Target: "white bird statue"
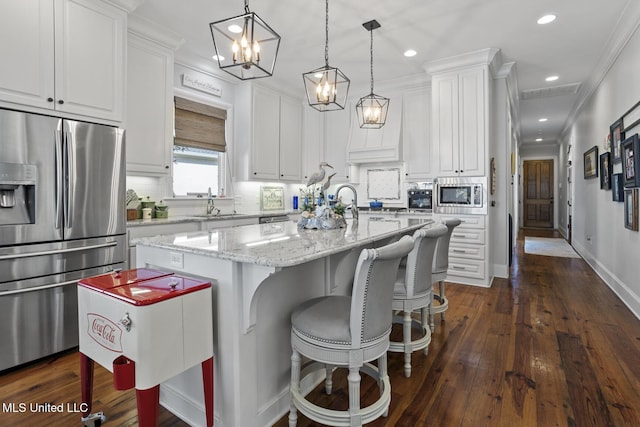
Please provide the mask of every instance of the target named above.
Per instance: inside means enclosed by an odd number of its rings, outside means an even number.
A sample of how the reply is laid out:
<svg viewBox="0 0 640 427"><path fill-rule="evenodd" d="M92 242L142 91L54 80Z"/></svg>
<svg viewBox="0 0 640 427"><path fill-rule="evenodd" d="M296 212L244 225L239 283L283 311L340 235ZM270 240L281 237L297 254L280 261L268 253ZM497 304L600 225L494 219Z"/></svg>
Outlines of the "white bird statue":
<svg viewBox="0 0 640 427"><path fill-rule="evenodd" d="M331 178L337 173L332 173L334 174L329 175L326 182L322 185L321 189L323 196L325 192L330 186L330 184Z"/></svg>
<svg viewBox="0 0 640 427"><path fill-rule="evenodd" d="M315 173L310 176L307 182L307 187L315 184L320 182L324 179L325 175L325 171L324 168L325 166L329 167L333 169L333 167L327 163L322 161L319 165L319 170Z"/></svg>

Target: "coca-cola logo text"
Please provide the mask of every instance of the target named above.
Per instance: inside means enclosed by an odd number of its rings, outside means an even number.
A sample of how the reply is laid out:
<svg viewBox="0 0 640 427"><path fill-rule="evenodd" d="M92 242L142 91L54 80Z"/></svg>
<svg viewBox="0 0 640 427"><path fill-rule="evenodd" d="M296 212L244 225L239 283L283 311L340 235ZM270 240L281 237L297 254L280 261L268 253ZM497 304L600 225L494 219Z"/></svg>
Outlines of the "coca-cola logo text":
<svg viewBox="0 0 640 427"><path fill-rule="evenodd" d="M121 341L122 335L122 331L117 324L102 316L94 313L87 313L88 325L88 335L101 346L113 352L122 353L122 346Z"/></svg>

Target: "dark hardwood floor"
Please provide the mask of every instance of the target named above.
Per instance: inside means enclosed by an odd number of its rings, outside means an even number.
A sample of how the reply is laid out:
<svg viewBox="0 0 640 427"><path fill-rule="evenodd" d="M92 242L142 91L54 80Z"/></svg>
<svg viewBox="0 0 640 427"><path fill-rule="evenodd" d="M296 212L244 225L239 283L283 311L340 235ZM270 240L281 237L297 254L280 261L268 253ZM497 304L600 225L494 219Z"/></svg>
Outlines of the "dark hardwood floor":
<svg viewBox="0 0 640 427"><path fill-rule="evenodd" d="M428 357L418 352L412 355L412 378L404 378L402 354L389 353L388 359L392 388L392 401L388 416L368 425L378 426L640 426L640 322L588 266L582 259L543 257L523 253L524 234L551 237L558 233L527 229L519 237L510 279L496 279L490 289L452 284L446 284L450 305L443 323L438 315ZM0 394L2 403L80 403L79 364L77 352L68 353L0 375ZM108 418L106 426L136 426L135 394L131 391L120 392L113 389L109 372L96 365L96 378L94 410L104 410ZM0 415L0 426L46 425L51 426L80 425L80 414L10 413L4 410ZM312 399L342 409L347 408L346 379L341 369L334 377L334 394L326 397L321 386L311 393ZM377 386L364 376L362 386L363 404L376 398ZM187 425L162 408L160 426L182 426ZM298 427L319 426L300 415ZM285 415L275 426L284 427L289 424Z"/></svg>

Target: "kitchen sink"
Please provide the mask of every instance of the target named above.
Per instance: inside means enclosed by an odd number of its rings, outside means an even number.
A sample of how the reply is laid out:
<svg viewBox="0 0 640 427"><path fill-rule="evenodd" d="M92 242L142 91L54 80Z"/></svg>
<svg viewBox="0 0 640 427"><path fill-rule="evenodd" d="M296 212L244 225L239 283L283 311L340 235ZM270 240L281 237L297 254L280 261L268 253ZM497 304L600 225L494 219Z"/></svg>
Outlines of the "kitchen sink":
<svg viewBox="0 0 640 427"><path fill-rule="evenodd" d="M228 219L235 218L243 216L242 214L200 214L196 215L191 215L192 217L204 219Z"/></svg>

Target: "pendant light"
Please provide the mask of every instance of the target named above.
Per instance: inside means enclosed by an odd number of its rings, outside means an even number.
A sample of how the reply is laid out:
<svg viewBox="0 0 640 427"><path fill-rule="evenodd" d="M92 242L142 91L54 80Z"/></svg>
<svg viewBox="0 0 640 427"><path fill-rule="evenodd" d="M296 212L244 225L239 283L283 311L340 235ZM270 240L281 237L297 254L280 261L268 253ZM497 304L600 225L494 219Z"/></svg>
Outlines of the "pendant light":
<svg viewBox="0 0 640 427"><path fill-rule="evenodd" d="M373 61L373 30L381 26L376 20L372 20L363 24L364 28L370 32L370 38L371 42L370 47L371 92L367 96L360 98L356 105L356 109L358 120L360 124L360 128L371 129L379 129L385 124L389 105L389 98L382 97L378 95L374 94Z"/></svg>
<svg viewBox="0 0 640 427"><path fill-rule="evenodd" d="M242 80L246 80L272 76L281 38L273 29L254 12L250 12L247 0L244 0L244 14L234 17L210 23L210 27L215 49L215 58L218 62L220 69Z"/></svg>
<svg viewBox="0 0 640 427"><path fill-rule="evenodd" d="M350 81L338 68L329 66L328 53L328 0L326 0L325 35L325 65L319 68L303 74L303 79L309 105L317 110L322 112L341 109L345 108Z"/></svg>

